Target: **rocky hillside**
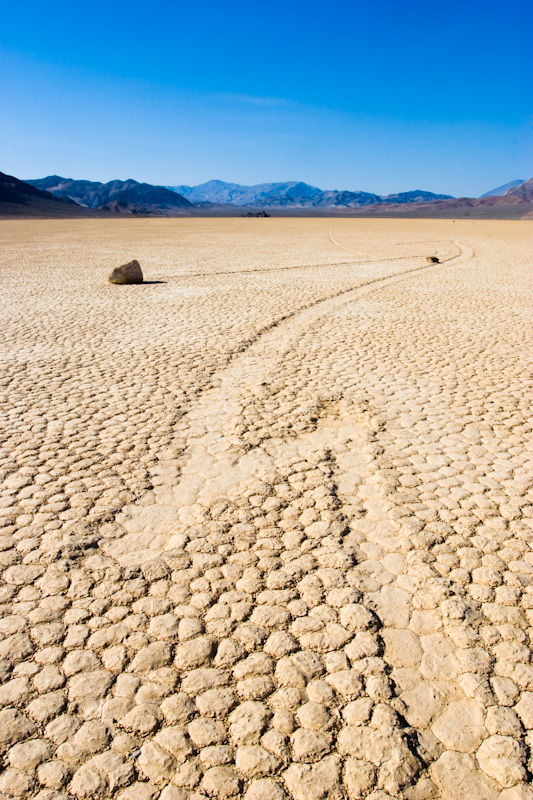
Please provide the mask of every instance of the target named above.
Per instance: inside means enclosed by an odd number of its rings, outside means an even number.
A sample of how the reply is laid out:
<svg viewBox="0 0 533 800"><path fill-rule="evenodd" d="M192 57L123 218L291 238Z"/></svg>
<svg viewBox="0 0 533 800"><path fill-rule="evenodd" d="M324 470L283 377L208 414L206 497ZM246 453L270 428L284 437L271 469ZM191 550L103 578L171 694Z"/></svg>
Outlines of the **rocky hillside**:
<svg viewBox="0 0 533 800"><path fill-rule="evenodd" d="M60 217L85 216L87 211L79 206L76 202L68 198L56 197L48 191L44 191L14 177L0 172L0 216Z"/></svg>
<svg viewBox="0 0 533 800"><path fill-rule="evenodd" d="M533 202L533 178L532 178L505 192L503 197L508 199L512 197L516 197L523 201L529 202L529 203Z"/></svg>
<svg viewBox="0 0 533 800"><path fill-rule="evenodd" d="M37 188L48 192L57 197L67 197L81 205L93 209L97 208L127 213L175 214L191 208L192 204L185 197L162 186L156 186L129 179L125 181L115 180L105 183L69 179L54 175L41 179L32 179L27 182Z"/></svg>
<svg viewBox="0 0 533 800"><path fill-rule="evenodd" d="M484 198L494 196L501 196L505 194L509 191L517 187L524 182L523 179L518 179L509 182L492 190L481 195L480 198Z"/></svg>

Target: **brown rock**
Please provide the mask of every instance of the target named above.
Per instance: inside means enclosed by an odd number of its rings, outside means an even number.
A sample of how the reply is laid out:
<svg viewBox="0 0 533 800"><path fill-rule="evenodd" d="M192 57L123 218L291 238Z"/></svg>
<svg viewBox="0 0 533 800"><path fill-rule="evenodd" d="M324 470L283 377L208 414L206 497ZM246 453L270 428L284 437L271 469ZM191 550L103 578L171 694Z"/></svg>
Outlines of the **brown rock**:
<svg viewBox="0 0 533 800"><path fill-rule="evenodd" d="M108 282L114 284L118 284L122 285L127 284L138 284L143 283L143 274L140 266L137 260L132 260L131 262L122 265L113 269L108 277Z"/></svg>
<svg viewBox="0 0 533 800"><path fill-rule="evenodd" d="M439 258L435 256L428 256L426 259L427 263L429 264L436 263L440 263L439 260Z"/></svg>

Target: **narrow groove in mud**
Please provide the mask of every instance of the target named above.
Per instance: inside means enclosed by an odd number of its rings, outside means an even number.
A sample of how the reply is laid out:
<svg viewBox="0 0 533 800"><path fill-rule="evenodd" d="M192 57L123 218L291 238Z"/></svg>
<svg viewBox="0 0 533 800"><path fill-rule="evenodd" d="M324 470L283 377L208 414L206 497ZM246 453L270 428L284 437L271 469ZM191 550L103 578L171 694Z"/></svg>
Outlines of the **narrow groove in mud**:
<svg viewBox="0 0 533 800"><path fill-rule="evenodd" d="M317 269L325 267L348 266L363 264L374 264L405 260L410 260L427 257L416 254L414 255L400 256L375 259L367 259L345 262L328 262L320 264L265 268L248 270L238 270L220 271L204 273L188 273L182 276L177 276L181 279L216 276L217 275L226 275L249 274L286 271L313 269ZM448 258L441 259L441 263L448 261L459 256L451 256Z"/></svg>
<svg viewBox="0 0 533 800"><path fill-rule="evenodd" d="M43 273L12 271L15 299L32 287L29 317L7 327L17 359L5 381L16 458L6 462L0 506L0 754L0 796L42 800L243 800L386 800L529 800L532 750L533 496L525 439L531 428L525 403L524 302L527 250L464 225L469 245L456 243L440 264L422 264L392 275L384 269L314 273L245 280L213 280L212 284L118 291L98 288L80 258L74 271L69 251L55 248ZM239 223L216 221L184 256L226 257ZM305 244L292 225L271 226L307 263L328 252L323 223L305 226L316 238ZM265 239L244 239L246 254L239 263L262 264L281 242ZM117 475L151 468L152 488L124 493ZM171 262L179 238L155 221L152 233L161 264L164 246ZM88 510L104 488L113 512L105 521ZM429 222L420 232L451 233L452 226ZM149 224L128 225L144 243ZM397 228L380 227L387 247Z"/></svg>
<svg viewBox="0 0 533 800"><path fill-rule="evenodd" d="M219 451L227 448L225 432L232 414L236 412L241 395L257 380L259 371L268 373L273 358L277 358L279 337L287 337L287 325L301 326L309 323L309 317L314 317L318 309L323 313L338 307L337 300L343 305L349 301L370 291L393 284L409 276L422 271L432 271L443 266L439 264L427 264L399 273L370 280L359 286L342 290L283 316L256 332L255 336L246 341L227 361L225 367L211 376L210 386L204 389L196 402L191 405L180 420L176 433L188 425L191 418L216 416L215 428L199 434L187 434L193 443L189 461L195 459L198 449L202 447L202 438L219 444ZM447 263L471 257L466 246L455 243L461 253L448 259ZM206 463L211 463L211 468L215 469L215 459L202 451L203 471ZM234 463L234 455L230 453L225 457L228 464ZM174 487L177 478L173 474L168 490ZM183 474L183 463L178 470L178 476ZM226 480L232 471L227 467ZM253 354L258 348L258 352L254 359ZM273 355L268 354L269 346ZM247 464L246 469L252 468Z"/></svg>
<svg viewBox="0 0 533 800"><path fill-rule="evenodd" d="M288 314L281 317L258 331L254 337L243 343L242 347L228 362L228 364L239 355L247 350L250 346L254 344L265 334L294 318L306 311L314 309L320 305L352 293L365 290L375 285L393 283L400 280L404 277L425 270L432 270L441 266L460 259L469 258L473 256L473 250L464 245L455 242L461 252L458 255L443 259L437 264L426 264L392 275L372 279L356 286L345 289L318 300L306 306L301 307ZM463 247L472 252L468 253L463 252Z"/></svg>

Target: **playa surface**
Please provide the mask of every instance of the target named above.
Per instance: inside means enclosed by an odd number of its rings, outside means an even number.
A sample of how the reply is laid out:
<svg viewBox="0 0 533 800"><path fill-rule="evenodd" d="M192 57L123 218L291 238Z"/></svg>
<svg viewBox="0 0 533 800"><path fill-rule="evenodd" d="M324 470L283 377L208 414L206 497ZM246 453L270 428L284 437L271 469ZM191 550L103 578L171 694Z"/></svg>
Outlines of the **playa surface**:
<svg viewBox="0 0 533 800"><path fill-rule="evenodd" d="M250 800L387 800L530 800L533 744L533 588L532 471L527 449L531 331L527 300L532 226L526 222L250 219L214 220L112 220L2 222L1 308L0 597L0 743L3 761L0 798L163 800L234 798ZM136 287L106 284L110 269L138 258L147 282Z"/></svg>

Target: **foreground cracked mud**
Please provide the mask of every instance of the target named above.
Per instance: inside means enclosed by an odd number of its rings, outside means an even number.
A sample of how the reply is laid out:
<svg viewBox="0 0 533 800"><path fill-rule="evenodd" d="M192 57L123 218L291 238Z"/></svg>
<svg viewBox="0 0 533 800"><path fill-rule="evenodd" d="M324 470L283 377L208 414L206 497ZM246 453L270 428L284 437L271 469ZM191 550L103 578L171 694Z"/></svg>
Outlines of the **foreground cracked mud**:
<svg viewBox="0 0 533 800"><path fill-rule="evenodd" d="M532 485L528 369L528 224L272 219L3 223L2 394L0 652L0 744L3 762L0 798L160 800L227 798L254 800L387 800L532 800L533 676L531 637L533 618ZM106 287L108 267L137 256L152 284ZM429 266L426 256L438 255L442 263Z"/></svg>

